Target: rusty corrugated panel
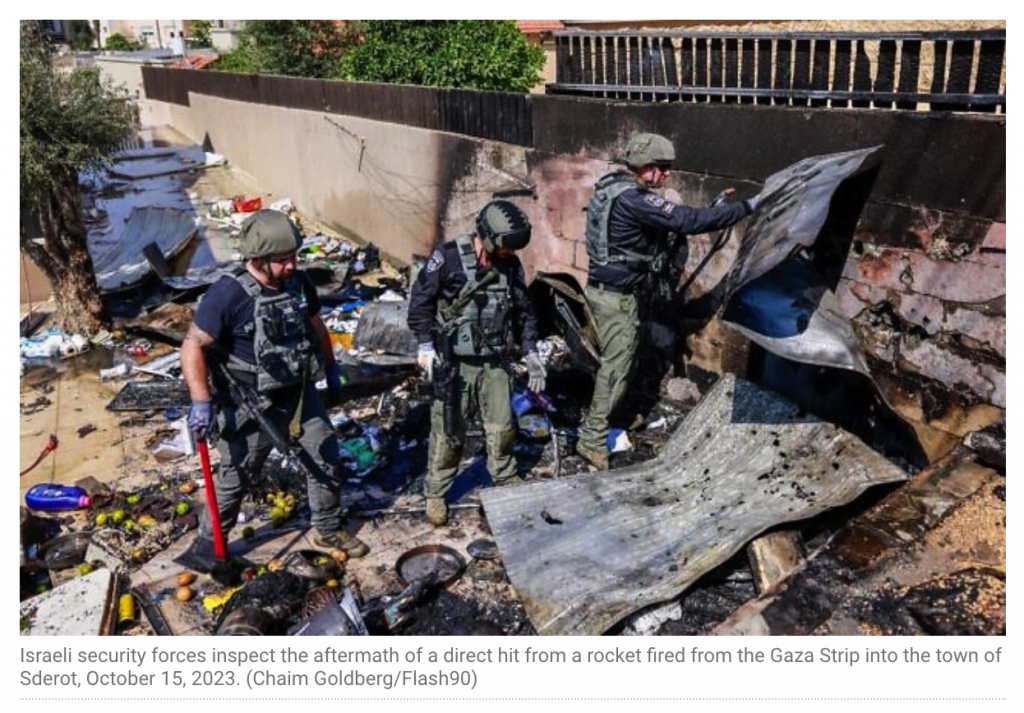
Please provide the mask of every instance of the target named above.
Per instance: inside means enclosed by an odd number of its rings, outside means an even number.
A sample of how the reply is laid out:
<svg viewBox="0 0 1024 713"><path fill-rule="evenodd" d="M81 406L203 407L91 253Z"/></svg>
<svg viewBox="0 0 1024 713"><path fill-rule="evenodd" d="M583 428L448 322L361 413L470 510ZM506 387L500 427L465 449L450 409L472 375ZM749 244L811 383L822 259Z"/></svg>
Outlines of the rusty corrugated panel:
<svg viewBox="0 0 1024 713"><path fill-rule="evenodd" d="M678 429L657 460L613 471L483 491L483 504L510 579L537 630L543 634L600 634L633 611L678 596L702 575L727 560L755 536L777 524L808 518L852 500L872 485L906 480L906 473L884 459L851 434L809 416L799 416L795 405L728 374L719 381Z"/></svg>

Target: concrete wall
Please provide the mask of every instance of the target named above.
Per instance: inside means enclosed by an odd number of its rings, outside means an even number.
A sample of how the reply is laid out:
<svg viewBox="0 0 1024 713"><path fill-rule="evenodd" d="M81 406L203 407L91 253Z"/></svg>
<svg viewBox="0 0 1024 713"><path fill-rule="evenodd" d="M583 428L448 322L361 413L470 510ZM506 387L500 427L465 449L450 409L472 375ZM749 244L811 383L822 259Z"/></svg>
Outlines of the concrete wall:
<svg viewBox="0 0 1024 713"><path fill-rule="evenodd" d="M884 144L876 167L841 187L814 252L818 267L829 277L869 356L875 377L886 399L911 425L930 460L949 450L963 435L1005 415L1005 117L851 110L833 111L741 105L632 104L546 96L533 97L534 146L530 149L334 114L338 129L317 112L249 104L192 94L190 108L152 102L147 119L163 119L199 142L205 140L279 196L291 196L300 210L356 239L373 242L400 262L467 228L480 207L497 194L507 196L527 211L535 225L534 239L523 255L529 276L539 270L568 272L585 282L584 208L597 178L607 172L624 139L635 130L655 131L671 137L678 148L680 169L669 182L669 196L692 205L706 205L722 188L735 187L740 197L756 194L765 178L804 157ZM715 321L689 340L690 363L706 371L760 374L747 341ZM714 259L695 288L695 296L710 288L730 268L732 245ZM712 238L698 235L690 240L690 266L698 261ZM820 393L834 382L820 377Z"/></svg>
<svg viewBox="0 0 1024 713"><path fill-rule="evenodd" d="M116 88L124 86L132 97L143 97L145 92L142 74L142 67L146 65L159 65L170 64L170 60L163 61L150 59L142 60L124 55L100 54L95 57L95 65L101 72L103 76L110 79Z"/></svg>
<svg viewBox="0 0 1024 713"><path fill-rule="evenodd" d="M466 169L463 165L473 160L478 142L452 135L333 114L328 122L322 112L306 111L246 103L192 94L189 108L152 101L146 118L152 121L166 120L181 132L227 156L232 164L253 176L274 195L291 198L301 212L358 241L375 243L386 255L408 264L413 254L427 254L446 232L464 227L467 222L449 226L445 219L453 183Z"/></svg>

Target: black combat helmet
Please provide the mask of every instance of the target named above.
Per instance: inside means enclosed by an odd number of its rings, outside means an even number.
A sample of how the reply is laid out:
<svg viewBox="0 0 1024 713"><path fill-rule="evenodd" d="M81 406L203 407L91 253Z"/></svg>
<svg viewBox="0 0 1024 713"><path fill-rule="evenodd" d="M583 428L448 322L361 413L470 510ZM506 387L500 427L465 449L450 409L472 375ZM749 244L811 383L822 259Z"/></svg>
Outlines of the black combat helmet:
<svg viewBox="0 0 1024 713"><path fill-rule="evenodd" d="M499 248L518 250L525 248L530 242L532 227L526 214L514 204L506 200L493 200L482 209L477 218L477 234L480 238L486 251L492 253Z"/></svg>

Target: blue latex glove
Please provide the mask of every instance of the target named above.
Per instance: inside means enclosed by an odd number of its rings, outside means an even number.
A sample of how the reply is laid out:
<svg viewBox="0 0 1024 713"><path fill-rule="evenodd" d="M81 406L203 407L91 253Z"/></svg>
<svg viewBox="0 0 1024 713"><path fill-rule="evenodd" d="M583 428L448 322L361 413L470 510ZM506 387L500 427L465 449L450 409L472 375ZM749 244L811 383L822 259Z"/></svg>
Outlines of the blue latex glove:
<svg viewBox="0 0 1024 713"><path fill-rule="evenodd" d="M210 400L203 401L193 401L188 416L187 423L196 440L204 440L209 433L213 418L213 406Z"/></svg>
<svg viewBox="0 0 1024 713"><path fill-rule="evenodd" d="M343 383L341 369L339 364L333 363L327 367L325 373L327 385L331 400L334 405L340 403L342 396L342 387Z"/></svg>

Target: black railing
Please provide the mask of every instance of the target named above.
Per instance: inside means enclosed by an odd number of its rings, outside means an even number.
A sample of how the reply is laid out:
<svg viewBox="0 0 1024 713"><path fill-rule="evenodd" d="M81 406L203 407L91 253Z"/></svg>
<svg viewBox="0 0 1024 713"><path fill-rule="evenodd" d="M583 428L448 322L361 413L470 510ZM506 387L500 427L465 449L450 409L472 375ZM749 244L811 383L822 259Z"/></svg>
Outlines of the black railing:
<svg viewBox="0 0 1024 713"><path fill-rule="evenodd" d="M1005 113L1005 30L984 31L869 33L696 33L675 31L597 32L564 31L554 33L556 45L556 82L547 86L548 93L655 102L662 101L745 103L795 106L995 112Z"/></svg>

